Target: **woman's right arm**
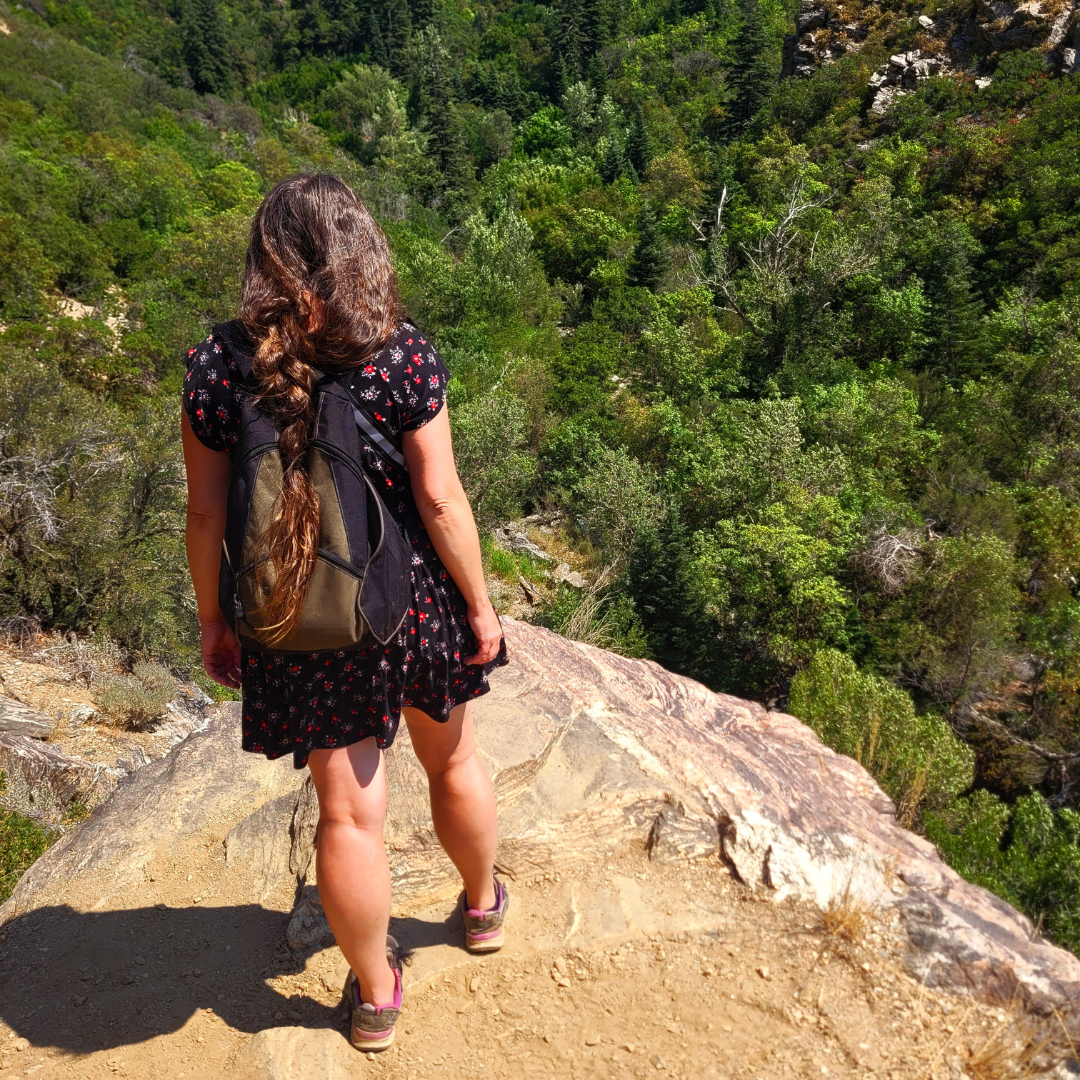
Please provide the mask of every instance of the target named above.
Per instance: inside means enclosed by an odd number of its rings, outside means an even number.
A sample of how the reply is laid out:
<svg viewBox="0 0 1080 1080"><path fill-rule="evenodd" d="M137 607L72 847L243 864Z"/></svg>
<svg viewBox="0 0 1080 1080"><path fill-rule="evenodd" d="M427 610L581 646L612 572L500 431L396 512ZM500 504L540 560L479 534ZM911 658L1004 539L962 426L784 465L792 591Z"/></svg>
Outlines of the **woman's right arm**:
<svg viewBox="0 0 1080 1080"><path fill-rule="evenodd" d="M240 684L241 649L221 611L218 602L218 580L226 517L226 505L232 464L226 453L208 449L195 435L186 412L182 410L181 427L188 493L185 538L188 562L195 592L202 637L202 659L207 674L221 685L236 689Z"/></svg>
<svg viewBox="0 0 1080 1080"><path fill-rule="evenodd" d="M477 641L477 652L466 660L466 664L482 664L496 658L502 638L502 628L487 593L477 530L469 502L460 482L454 461L447 407L443 407L430 421L419 428L404 432L403 453L409 469L412 489L421 518L439 557L461 591L468 607L468 619Z"/></svg>

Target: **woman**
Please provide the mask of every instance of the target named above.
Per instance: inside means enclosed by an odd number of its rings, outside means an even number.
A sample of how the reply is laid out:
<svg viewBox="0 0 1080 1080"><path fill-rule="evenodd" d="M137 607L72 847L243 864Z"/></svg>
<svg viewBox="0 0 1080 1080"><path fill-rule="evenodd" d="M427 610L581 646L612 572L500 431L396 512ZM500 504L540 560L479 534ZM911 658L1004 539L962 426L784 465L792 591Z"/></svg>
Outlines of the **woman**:
<svg viewBox="0 0 1080 1080"><path fill-rule="evenodd" d="M402 317L386 238L355 194L335 176L319 175L285 179L270 192L254 217L242 286L239 318L188 352L182 431L188 485L187 552L197 600L205 670L220 685L242 688L242 746L273 759L291 751L295 768L309 767L320 805L316 868L320 901L351 971L347 987L353 1006L352 1042L362 1050L389 1047L401 1005L401 951L387 932L391 905L390 876L382 835L386 795L383 750L391 745L403 713L414 749L429 778L431 810L437 836L462 876L467 948L480 952L500 948L508 894L494 875L496 816L493 788L476 755L468 702L487 691L488 673L507 662L500 624L487 595L475 522L455 469L445 397L449 374L429 341ZM253 394L275 420L284 470L281 494L262 542L274 579L264 607L283 626L298 617L311 567L309 538L319 536L319 500L304 470L317 383L325 373L351 372L359 401L400 441L405 468L364 445L362 466L378 481L386 508L412 549L412 603L398 634L386 646L299 655L242 648L218 604L218 579L232 462L244 396Z"/></svg>

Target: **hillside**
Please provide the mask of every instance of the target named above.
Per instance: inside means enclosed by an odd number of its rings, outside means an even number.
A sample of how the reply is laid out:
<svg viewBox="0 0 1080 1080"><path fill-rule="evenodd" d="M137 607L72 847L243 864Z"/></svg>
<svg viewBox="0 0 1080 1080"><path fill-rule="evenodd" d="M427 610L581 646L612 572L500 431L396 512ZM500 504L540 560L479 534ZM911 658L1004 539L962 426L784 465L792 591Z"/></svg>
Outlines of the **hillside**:
<svg viewBox="0 0 1080 1080"><path fill-rule="evenodd" d="M232 310L248 218L268 186L296 169L335 169L359 190L388 230L407 303L449 361L455 445L504 605L552 628L798 714L838 750L858 758L959 871L1021 908L1058 942L1080 949L1080 729L1080 130L1077 12L1067 2L805 3L797 11L770 0L591 0L457 4L444 0L178 0L164 4L34 2L0 6L0 531L0 614L8 631L59 630L106 637L186 673L195 665L193 609L183 564L176 401L185 350Z"/></svg>

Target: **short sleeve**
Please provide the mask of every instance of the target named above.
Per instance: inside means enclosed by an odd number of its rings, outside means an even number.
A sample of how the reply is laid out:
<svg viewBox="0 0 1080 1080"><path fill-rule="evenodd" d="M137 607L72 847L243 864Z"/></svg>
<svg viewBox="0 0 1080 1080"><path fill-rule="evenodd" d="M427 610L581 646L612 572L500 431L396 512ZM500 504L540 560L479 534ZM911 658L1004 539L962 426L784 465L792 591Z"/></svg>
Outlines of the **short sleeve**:
<svg viewBox="0 0 1080 1080"><path fill-rule="evenodd" d="M188 351L186 373L183 386L183 404L194 433L202 444L215 451L230 452L237 441L241 417L239 375L225 345L212 335Z"/></svg>
<svg viewBox="0 0 1080 1080"><path fill-rule="evenodd" d="M414 326L405 323L397 333L392 348L393 354L401 353L392 369L390 389L397 404L401 418L401 431L417 430L436 416L445 404L447 387L450 377L449 370L429 339Z"/></svg>

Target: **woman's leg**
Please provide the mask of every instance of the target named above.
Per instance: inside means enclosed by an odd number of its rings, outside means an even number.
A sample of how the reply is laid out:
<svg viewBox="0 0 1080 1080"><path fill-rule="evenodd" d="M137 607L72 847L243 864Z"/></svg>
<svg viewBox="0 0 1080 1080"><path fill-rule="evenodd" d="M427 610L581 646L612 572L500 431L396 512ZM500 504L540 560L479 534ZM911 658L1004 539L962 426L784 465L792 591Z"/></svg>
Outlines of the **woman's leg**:
<svg viewBox="0 0 1080 1080"><path fill-rule="evenodd" d="M437 722L419 710L407 707L403 712L415 752L428 777L432 817L437 838L463 878L469 907L488 910L495 905L496 897L492 878L497 838L496 800L490 780L477 757L472 724L467 703L454 707L446 724Z"/></svg>
<svg viewBox="0 0 1080 1080"><path fill-rule="evenodd" d="M391 904L390 876L383 837L386 801L386 784L383 756L373 736L338 750L313 750L308 764L318 794L320 811L316 864L319 895L328 921L340 949L358 978L362 999L377 1006L392 1003L396 983L385 952Z"/></svg>

